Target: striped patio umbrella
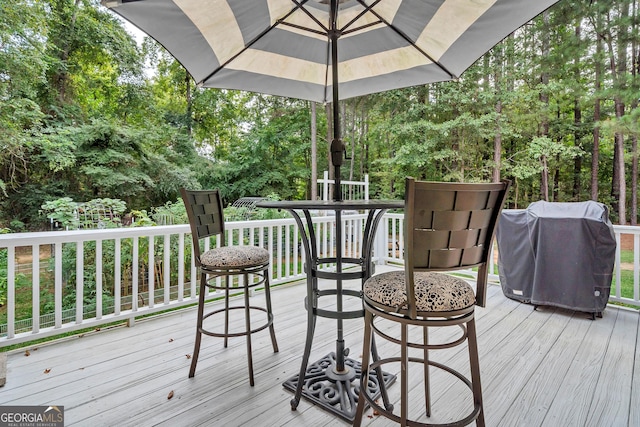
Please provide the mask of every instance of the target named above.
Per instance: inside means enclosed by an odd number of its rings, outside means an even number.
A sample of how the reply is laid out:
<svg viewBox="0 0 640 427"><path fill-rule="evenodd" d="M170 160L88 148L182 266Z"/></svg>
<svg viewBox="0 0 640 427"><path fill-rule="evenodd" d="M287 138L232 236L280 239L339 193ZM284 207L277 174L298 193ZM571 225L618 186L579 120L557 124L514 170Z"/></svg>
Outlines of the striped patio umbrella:
<svg viewBox="0 0 640 427"><path fill-rule="evenodd" d="M338 100L399 88L456 79L482 55L516 29L559 0L102 0L103 4L132 23L160 43L184 66L199 86L243 90L321 102L333 102L334 140L332 144L332 160L336 169L336 189L339 189L339 173L344 145L341 141L338 111ZM340 192L336 190L336 200L341 200Z"/></svg>

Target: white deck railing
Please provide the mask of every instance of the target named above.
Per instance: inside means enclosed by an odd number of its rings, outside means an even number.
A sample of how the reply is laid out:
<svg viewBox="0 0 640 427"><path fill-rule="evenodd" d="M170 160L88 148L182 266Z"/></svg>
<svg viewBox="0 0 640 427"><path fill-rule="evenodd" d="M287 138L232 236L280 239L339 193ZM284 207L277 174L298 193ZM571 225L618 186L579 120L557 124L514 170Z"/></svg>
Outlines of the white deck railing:
<svg viewBox="0 0 640 427"><path fill-rule="evenodd" d="M0 266L6 265L6 291L0 288L0 296L5 292L5 300L0 312L5 318L0 321L0 347L126 319L131 326L137 317L195 303L198 284L197 270L191 258L191 245L189 225L9 234L0 235ZM234 245L257 244L272 251L271 278L273 285L304 279L304 254L299 242L299 233L293 218L261 221L227 222L227 242ZM640 227L614 226L618 246L610 301L640 307ZM403 264L403 214L386 214L379 228L374 245L374 261L379 264ZM360 252L360 241L365 215L344 215L343 220L343 254L356 257ZM335 216L314 218L317 229L319 254L326 257L332 256L335 249ZM622 234L631 234L623 239L633 241L632 254L627 250L621 263ZM492 280L499 280L493 259L490 270ZM87 305L86 300L96 300Z"/></svg>
<svg viewBox="0 0 640 427"><path fill-rule="evenodd" d="M136 317L196 303L197 299L198 276L191 254L190 230L188 224L167 226L5 234L0 236L0 265L6 265L6 296L0 315L5 314L5 319L0 318L0 346L17 343L126 319L131 325ZM295 221L290 219L226 222L227 242L231 245L255 244L270 250L273 255L270 274L272 285L304 279L303 265L304 255ZM347 256L358 256L365 215L343 215L343 253ZM335 217L314 217L317 230L319 254L324 257L334 256ZM95 299L95 303L85 304L86 296ZM210 245L217 245L217 239L212 239Z"/></svg>

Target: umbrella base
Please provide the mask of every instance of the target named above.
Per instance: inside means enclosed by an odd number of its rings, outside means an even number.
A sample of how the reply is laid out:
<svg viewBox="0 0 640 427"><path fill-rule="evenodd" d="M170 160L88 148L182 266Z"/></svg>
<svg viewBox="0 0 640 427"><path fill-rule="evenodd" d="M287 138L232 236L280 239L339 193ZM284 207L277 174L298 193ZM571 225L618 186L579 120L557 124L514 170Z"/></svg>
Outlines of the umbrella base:
<svg viewBox="0 0 640 427"><path fill-rule="evenodd" d="M351 423L354 419L359 391L359 380L361 373L361 363L350 358L345 358L345 372L335 372L335 353L331 353L316 362L308 365L303 382L302 395L305 399ZM380 380L373 370L370 374L370 382L369 393L375 396L380 395ZM298 383L299 375L295 375L283 383L284 388L295 393ZM383 371L382 376L386 388L396 380L396 376ZM298 402L292 402L292 410L296 407Z"/></svg>

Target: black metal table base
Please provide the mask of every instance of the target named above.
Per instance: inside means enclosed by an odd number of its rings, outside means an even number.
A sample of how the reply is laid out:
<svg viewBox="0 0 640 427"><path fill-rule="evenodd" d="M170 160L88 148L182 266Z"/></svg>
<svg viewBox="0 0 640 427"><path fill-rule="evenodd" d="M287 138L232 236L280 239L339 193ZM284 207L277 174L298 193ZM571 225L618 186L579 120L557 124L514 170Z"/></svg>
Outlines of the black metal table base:
<svg viewBox="0 0 640 427"><path fill-rule="evenodd" d="M345 358L346 373L336 373L334 368L336 360L335 353L331 353L307 367L302 392L302 397L351 423L355 417L361 372L361 364L356 360ZM375 371L370 371L368 386L370 395L380 395L380 383ZM284 382L283 386L288 390L295 393L299 375L295 375ZM383 371L382 376L387 387L396 380L396 376Z"/></svg>

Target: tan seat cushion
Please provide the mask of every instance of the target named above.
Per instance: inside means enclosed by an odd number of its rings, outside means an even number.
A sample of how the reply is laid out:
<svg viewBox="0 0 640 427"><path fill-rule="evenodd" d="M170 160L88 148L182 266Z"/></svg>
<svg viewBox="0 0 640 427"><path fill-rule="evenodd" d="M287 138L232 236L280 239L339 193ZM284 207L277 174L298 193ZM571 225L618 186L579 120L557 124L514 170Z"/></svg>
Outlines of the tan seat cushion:
<svg viewBox="0 0 640 427"><path fill-rule="evenodd" d="M268 263L270 258L269 251L263 248L251 246L224 246L226 247L214 248L201 255L201 262L204 267L219 268L243 268L256 266Z"/></svg>
<svg viewBox="0 0 640 427"><path fill-rule="evenodd" d="M457 310L469 307L475 303L475 294L470 285L463 279L446 274L429 272L416 272L414 282L417 311L442 312ZM392 309L407 309L407 302L404 270L376 275L367 280L364 286L364 295L374 302L388 306Z"/></svg>

